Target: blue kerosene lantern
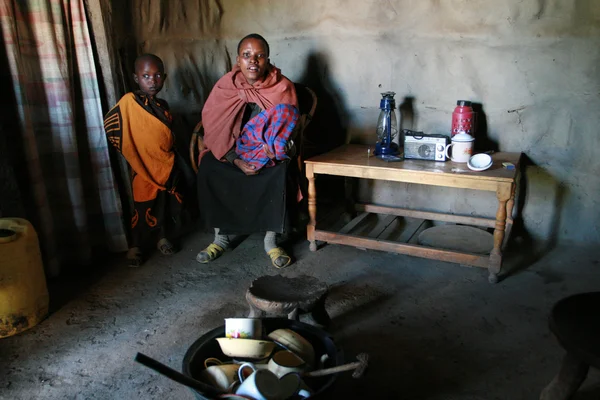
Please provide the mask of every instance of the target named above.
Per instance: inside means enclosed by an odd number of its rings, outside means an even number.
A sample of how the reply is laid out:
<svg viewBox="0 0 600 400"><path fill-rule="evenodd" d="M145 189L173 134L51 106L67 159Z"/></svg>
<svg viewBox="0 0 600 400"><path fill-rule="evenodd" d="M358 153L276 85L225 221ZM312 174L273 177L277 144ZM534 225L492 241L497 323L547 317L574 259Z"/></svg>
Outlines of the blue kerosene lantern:
<svg viewBox="0 0 600 400"><path fill-rule="evenodd" d="M383 92L380 104L380 113L377 124L376 131L379 140L376 144L375 153L376 156L396 156L399 152L399 145L393 142L393 140L398 134L398 128L395 105L394 92Z"/></svg>

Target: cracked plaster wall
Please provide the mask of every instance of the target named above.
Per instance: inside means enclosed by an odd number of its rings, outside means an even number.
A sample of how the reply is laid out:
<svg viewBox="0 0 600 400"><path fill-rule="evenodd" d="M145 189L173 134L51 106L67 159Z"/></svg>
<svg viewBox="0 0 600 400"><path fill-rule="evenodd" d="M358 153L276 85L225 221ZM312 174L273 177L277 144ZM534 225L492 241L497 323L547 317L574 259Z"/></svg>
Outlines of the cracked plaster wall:
<svg viewBox="0 0 600 400"><path fill-rule="evenodd" d="M527 169L523 213L525 228L537 239L600 242L600 214L597 210L600 185L599 131L600 121L600 2L593 0L510 0L501 2L456 0L387 1L349 0L322 1L308 0L270 1L214 0L114 0L115 37L125 59L137 50L156 53L164 59L170 75L163 93L174 109L194 122L212 85L234 62L238 39L250 32L262 33L271 44L271 59L289 78L315 86L318 93L330 103L328 107L318 109L322 118L337 120L351 142L373 143L381 91L394 90L399 103L410 97L414 114L403 121L403 127L448 135L452 110L458 98L481 102L486 130L477 137L479 148L526 153L531 165ZM428 209L489 216L496 214L493 194L428 187L372 182L361 187L361 198L384 204L400 204ZM329 135L334 130L324 129L314 135Z"/></svg>

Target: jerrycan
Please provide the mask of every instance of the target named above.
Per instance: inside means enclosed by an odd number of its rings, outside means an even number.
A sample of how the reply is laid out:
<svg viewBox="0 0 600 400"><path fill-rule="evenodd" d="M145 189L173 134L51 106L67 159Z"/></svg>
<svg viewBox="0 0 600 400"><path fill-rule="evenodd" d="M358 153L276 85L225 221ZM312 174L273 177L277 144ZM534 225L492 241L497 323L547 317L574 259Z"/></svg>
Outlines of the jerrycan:
<svg viewBox="0 0 600 400"><path fill-rule="evenodd" d="M35 230L28 220L17 218L0 218L0 338L16 334L34 326L46 317L48 313L49 298L38 240Z"/></svg>

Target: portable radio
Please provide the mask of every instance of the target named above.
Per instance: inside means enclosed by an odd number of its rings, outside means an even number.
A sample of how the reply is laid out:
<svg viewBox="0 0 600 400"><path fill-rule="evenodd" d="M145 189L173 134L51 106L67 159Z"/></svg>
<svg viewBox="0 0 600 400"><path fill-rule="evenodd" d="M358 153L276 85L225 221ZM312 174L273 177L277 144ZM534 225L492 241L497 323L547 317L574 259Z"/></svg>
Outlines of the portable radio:
<svg viewBox="0 0 600 400"><path fill-rule="evenodd" d="M409 130L404 130L404 157L407 159L416 159L436 161L446 161L445 151L450 139L448 136L441 134L426 134L422 132L418 132Z"/></svg>

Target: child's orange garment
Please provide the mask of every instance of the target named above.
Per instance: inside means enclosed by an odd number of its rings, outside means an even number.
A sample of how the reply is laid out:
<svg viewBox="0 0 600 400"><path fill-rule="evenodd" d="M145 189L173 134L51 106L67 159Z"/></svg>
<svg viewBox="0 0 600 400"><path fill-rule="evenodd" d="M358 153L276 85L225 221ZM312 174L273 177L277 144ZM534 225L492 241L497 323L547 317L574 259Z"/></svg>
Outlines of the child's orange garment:
<svg viewBox="0 0 600 400"><path fill-rule="evenodd" d="M174 154L173 150L174 140L170 127L143 107L137 100L134 93L128 93L107 114L104 121L105 130L109 140L116 149L121 152L134 172L132 185L134 201L143 202L155 199L159 190L168 190L165 186L174 167ZM170 122L172 117L165 108L163 118ZM153 101L144 96L141 101Z"/></svg>

